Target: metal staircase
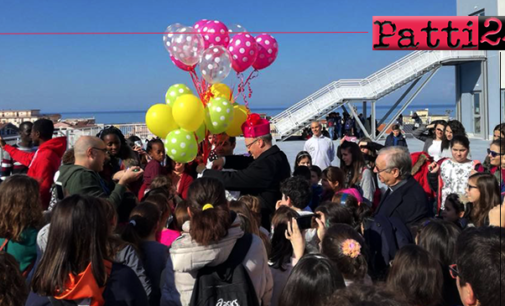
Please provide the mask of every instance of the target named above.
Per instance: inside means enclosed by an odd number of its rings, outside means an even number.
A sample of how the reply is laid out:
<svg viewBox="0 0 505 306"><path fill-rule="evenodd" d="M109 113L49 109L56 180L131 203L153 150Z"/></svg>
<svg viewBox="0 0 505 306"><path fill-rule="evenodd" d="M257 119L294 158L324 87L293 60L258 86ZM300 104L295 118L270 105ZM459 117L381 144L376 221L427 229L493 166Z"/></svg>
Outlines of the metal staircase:
<svg viewBox="0 0 505 306"><path fill-rule="evenodd" d="M455 65L470 61L481 61L486 59L486 51L415 51L364 79L345 79L333 82L272 118L271 122L273 126L272 132L275 138L283 140L309 125L311 121L319 119L335 109L344 105L353 100L378 100L396 90L431 71L438 69L443 65Z"/></svg>

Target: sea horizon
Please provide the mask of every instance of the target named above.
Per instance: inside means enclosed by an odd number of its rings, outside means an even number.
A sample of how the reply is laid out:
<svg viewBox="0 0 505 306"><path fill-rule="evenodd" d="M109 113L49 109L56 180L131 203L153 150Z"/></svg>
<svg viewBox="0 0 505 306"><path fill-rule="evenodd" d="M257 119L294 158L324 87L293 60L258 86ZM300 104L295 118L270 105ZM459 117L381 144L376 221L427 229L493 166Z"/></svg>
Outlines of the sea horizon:
<svg viewBox="0 0 505 306"><path fill-rule="evenodd" d="M92 110L88 111L71 111L55 112L43 111L43 113L56 113L61 114L62 119L94 118L96 123L101 124L117 124L140 123L145 122L145 114L147 110ZM429 109L431 115L444 115L447 111L451 111L450 115L452 118L455 114L456 104L414 104L416 105L411 105L404 110L403 115L410 115L411 112L419 110ZM287 109L289 107L260 107L254 108L253 106L250 111L257 113L265 114L268 116L272 117ZM380 120L388 111L391 107L391 105L376 105L377 120ZM362 113L362 105L354 104L357 108L358 113ZM389 117L393 116L399 110L395 109ZM370 116L370 107L367 111L367 116ZM342 109L337 109L337 112L342 112Z"/></svg>

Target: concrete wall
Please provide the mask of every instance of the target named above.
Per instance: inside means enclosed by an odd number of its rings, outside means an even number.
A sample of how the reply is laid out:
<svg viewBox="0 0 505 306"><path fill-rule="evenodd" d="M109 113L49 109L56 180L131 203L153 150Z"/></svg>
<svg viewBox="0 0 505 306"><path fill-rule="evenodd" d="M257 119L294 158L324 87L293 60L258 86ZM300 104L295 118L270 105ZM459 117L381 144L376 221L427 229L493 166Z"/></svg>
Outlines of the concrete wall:
<svg viewBox="0 0 505 306"><path fill-rule="evenodd" d="M458 113L470 136L475 135L473 115L473 97L472 92L478 91L482 91L481 106L481 115L483 119L481 125L481 132L483 137L490 137L495 125L500 123L500 112L494 111L500 109L500 87L504 86L500 82L499 55L498 51L487 51L487 60L482 68L480 63L470 63L462 65L456 69L456 90L457 92L456 97L459 108ZM505 2L502 0L457 0L457 16L464 16L472 15L484 9L484 16L495 16L504 14L498 14L498 2ZM486 91L484 89L485 81L487 81ZM500 11L504 9L501 6L505 6L500 4ZM485 78L483 72L487 74Z"/></svg>

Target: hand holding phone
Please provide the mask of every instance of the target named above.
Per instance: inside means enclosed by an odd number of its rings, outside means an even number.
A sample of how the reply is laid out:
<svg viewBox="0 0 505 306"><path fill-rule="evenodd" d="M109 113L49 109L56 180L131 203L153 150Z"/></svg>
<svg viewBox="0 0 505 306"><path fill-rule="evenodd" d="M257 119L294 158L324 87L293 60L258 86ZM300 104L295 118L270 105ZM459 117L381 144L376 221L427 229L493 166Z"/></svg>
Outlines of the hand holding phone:
<svg viewBox="0 0 505 306"><path fill-rule="evenodd" d="M300 216L296 219L298 226L299 229L301 230L308 229L312 227L312 218L317 216L314 214L308 214Z"/></svg>

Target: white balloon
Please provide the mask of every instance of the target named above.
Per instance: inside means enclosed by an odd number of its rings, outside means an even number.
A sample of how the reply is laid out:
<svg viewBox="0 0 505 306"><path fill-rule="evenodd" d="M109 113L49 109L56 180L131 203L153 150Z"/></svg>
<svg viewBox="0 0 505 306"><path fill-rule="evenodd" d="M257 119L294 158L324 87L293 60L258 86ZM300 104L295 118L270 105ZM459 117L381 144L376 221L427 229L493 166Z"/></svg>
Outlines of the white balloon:
<svg viewBox="0 0 505 306"><path fill-rule="evenodd" d="M199 64L200 70L203 77L207 82L211 84L220 83L228 76L231 70L231 63L229 54L226 48L222 46L212 46L205 50L202 55Z"/></svg>
<svg viewBox="0 0 505 306"><path fill-rule="evenodd" d="M204 50L204 41L201 35L192 27L182 27L177 30L175 35L171 38L170 52L176 59L189 66L193 66L199 62Z"/></svg>
<svg viewBox="0 0 505 306"><path fill-rule="evenodd" d="M176 31L183 27L186 27L182 24L178 23L174 23L174 24L168 26L165 31L166 34L163 34L163 43L166 50L171 54L171 49L172 39Z"/></svg>

